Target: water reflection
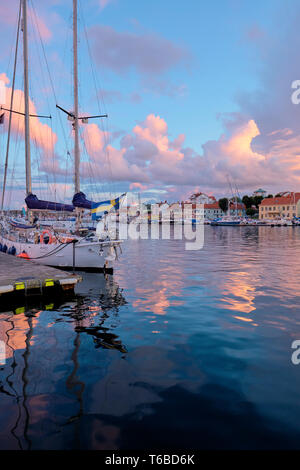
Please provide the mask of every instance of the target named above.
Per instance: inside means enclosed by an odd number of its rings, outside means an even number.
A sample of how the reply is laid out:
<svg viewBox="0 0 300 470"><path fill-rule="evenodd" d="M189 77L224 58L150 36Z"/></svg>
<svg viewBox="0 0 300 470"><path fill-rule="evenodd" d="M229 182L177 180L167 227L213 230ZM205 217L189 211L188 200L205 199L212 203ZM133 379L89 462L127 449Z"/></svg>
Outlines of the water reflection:
<svg viewBox="0 0 300 470"><path fill-rule="evenodd" d="M244 272L231 272L223 284L223 295L221 299L222 304L222 308L239 313L243 311L244 315L234 315L235 319L246 322L253 322L253 315L249 315L256 310L255 303L254 303L256 295L256 286L253 285L253 279L250 273ZM255 323L256 327L257 323Z"/></svg>
<svg viewBox="0 0 300 470"><path fill-rule="evenodd" d="M54 418L60 403L66 405L67 410L63 411L60 426L64 426L77 421L84 414L84 398L85 382L80 377L80 350L83 345L82 337L86 334L92 338L95 349L105 348L126 354L127 350L119 337L110 331L116 322L120 306L126 305L126 301L119 287L111 276L94 275L93 279L94 285L89 296L77 295L65 302L42 304L38 303L37 307L18 306L12 311L0 313L0 340L5 343L6 363L0 370L0 422L2 430L0 434L0 448L7 449L11 448L30 449L37 436L35 429L46 423L54 430L58 424ZM66 401L61 399L62 386L70 398ZM74 427L73 442L79 439ZM68 328L60 328L61 322L68 324ZM63 368L63 373L56 369ZM74 406L74 398L78 405Z"/></svg>
<svg viewBox="0 0 300 470"><path fill-rule="evenodd" d="M142 240L125 243L121 264L113 278L87 273L75 296L55 304L20 306L0 314L0 334L6 345L7 364L0 368L0 448L69 449L168 448L260 448L299 447L300 419L298 392L300 384L299 369L290 363L291 339L299 339L300 327L299 292L300 268L300 229L287 227L283 230L264 227L247 227L241 228L207 227L204 248L198 252L185 252L183 241Z"/></svg>

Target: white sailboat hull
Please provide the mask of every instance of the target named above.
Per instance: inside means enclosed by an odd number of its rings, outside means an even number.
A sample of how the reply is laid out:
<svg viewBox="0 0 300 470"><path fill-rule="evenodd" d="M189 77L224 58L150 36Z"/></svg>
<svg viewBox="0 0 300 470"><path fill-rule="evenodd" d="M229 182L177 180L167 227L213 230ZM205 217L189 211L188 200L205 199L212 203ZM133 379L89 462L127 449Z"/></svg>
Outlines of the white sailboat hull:
<svg viewBox="0 0 300 470"><path fill-rule="evenodd" d="M27 253L28 257L39 264L68 269L73 267L73 262L76 269L112 269L120 251L120 241L112 241L86 242L82 240L78 241L75 245L75 252L73 256L73 243L61 244L57 243L51 244L38 244L13 241L0 235L0 243L7 246L7 252L10 248L15 247L17 255L23 252Z"/></svg>

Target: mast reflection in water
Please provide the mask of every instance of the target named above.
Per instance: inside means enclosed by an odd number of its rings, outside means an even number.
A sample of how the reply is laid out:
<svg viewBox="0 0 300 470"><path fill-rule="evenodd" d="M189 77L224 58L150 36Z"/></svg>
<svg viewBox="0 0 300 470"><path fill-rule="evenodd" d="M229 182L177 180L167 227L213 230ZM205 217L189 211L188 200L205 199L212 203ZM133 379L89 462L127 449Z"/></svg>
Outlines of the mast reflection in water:
<svg viewBox="0 0 300 470"><path fill-rule="evenodd" d="M292 342L300 338L300 298L299 293L300 271L300 227L205 227L205 247L199 251L184 251L185 240L127 240L115 277L86 273L75 296L60 304L32 305L0 313L0 339L6 344L6 364L0 366L0 449L164 449L255 448L300 448L300 414L299 403L300 367L291 363Z"/></svg>
<svg viewBox="0 0 300 470"><path fill-rule="evenodd" d="M0 401L1 416L0 449L31 449L36 447L35 441L38 437L40 425L49 432L60 435L63 427L79 420L84 412L83 396L86 384L80 378L81 347L86 347L81 337L85 334L90 335L96 349L101 348L118 351L123 356L128 351L117 335L112 332L118 321L119 307L127 303L119 287L112 277L107 275L87 274L84 283L88 282L92 295L83 296L78 295L64 303L49 303L38 308L19 307L12 311L0 313L0 340L5 343L6 362L4 367L0 368ZM71 448L80 444L80 432L75 425L73 436L68 432L63 434L70 434ZM57 397L61 393L66 397ZM61 411L58 417L57 410ZM86 361L83 356L82 362ZM64 328L59 327L63 324Z"/></svg>

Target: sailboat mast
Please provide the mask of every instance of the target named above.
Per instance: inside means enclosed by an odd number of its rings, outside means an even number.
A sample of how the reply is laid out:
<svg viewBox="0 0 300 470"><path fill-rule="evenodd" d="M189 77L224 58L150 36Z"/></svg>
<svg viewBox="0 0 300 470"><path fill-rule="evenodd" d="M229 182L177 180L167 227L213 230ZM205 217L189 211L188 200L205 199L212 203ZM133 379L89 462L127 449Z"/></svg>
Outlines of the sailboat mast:
<svg viewBox="0 0 300 470"><path fill-rule="evenodd" d="M29 88L28 65L28 41L27 18L27 0L22 0L23 22L23 45L24 67L24 90L25 122L25 156L26 178L26 195L31 194L32 190L31 171L31 164L30 141L30 134L29 111Z"/></svg>
<svg viewBox="0 0 300 470"><path fill-rule="evenodd" d="M14 97L15 83L17 64L18 51L19 43L20 28L21 20L22 7L22 3L20 0L19 7L19 13L18 20L17 33L15 51L14 65L13 74L12 88L11 92L10 107L11 111L13 108L13 103ZM6 154L4 170L3 183L2 194L1 207L1 211L3 211L6 186L7 179L8 163L10 143L11 128L12 120L12 111L9 115L8 132L7 141Z"/></svg>
<svg viewBox="0 0 300 470"><path fill-rule="evenodd" d="M74 71L74 119L75 145L74 149L75 167L74 184L75 182L75 193L78 193L80 190L80 179L79 174L80 160L79 137L78 114L78 31L77 8L77 0L73 0L73 55L74 65L73 63Z"/></svg>

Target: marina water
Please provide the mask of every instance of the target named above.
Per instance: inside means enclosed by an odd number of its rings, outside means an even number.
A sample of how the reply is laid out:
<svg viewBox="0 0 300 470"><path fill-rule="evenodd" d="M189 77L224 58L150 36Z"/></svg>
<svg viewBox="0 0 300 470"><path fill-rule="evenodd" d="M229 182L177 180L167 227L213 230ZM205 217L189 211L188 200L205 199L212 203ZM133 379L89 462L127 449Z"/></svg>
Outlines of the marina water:
<svg viewBox="0 0 300 470"><path fill-rule="evenodd" d="M51 301L26 307L20 305L12 310L6 307L0 314L0 331L5 351L5 360L0 361L0 449L155 449L300 448L300 409L299 404L300 366L292 362L292 342L300 338L300 227L209 227L205 229L204 248L197 251L186 251L184 240L127 240L114 276L86 273L74 296L61 302Z"/></svg>

